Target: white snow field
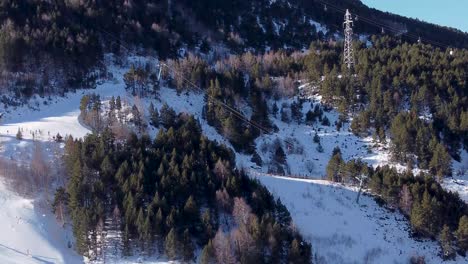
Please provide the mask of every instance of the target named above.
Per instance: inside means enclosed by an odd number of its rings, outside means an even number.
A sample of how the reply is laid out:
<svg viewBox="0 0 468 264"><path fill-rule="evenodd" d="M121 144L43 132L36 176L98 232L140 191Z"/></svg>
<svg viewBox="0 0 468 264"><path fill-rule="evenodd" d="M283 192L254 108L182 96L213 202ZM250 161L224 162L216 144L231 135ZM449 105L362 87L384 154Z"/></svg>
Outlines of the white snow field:
<svg viewBox="0 0 468 264"><path fill-rule="evenodd" d="M0 263L4 264L11 263L41 263L45 264L54 263L82 263L82 257L67 247L69 239L72 239L71 234L58 225L53 214L52 214L49 206L44 206L33 200L21 197L7 189L3 182L4 181L0 181Z"/></svg>
<svg viewBox="0 0 468 264"><path fill-rule="evenodd" d="M357 189L321 180L294 179L277 176L273 177L260 174L254 174L275 196L280 198L290 211L294 222L301 234L312 243L312 247L316 263L399 263L406 264L412 256L425 256L426 263L438 264L444 262L437 254L440 250L438 244L432 240L416 241L409 237L409 225L404 216L397 212L391 212L377 205L373 198L366 195L361 195L359 205L356 203ZM443 263L468 263L468 258L457 257L456 261L448 261Z"/></svg>
<svg viewBox="0 0 468 264"><path fill-rule="evenodd" d="M356 191L352 188L334 184L321 180L333 148L339 145L345 160L358 157L374 166L389 164L398 168L405 167L389 161L389 153L383 147L373 148L372 137L362 139L353 135L349 130L349 124L345 124L340 131L336 131L334 124L338 117L337 111L324 112L332 126L322 126L317 123L313 126L293 123L287 124L271 115L271 119L279 129L278 133L260 136L256 141L257 151L264 162L262 167L255 166L247 155L237 154L237 166L267 173L272 151L269 147L276 139L295 139L295 150L299 145L304 151L293 151L287 155L289 174L308 176L311 180L300 180L281 177L259 176L260 181L265 184L272 193L283 201L288 208L297 227L310 241L320 263L407 263L408 258L414 255L425 255L427 263L438 263L442 261L437 255L439 251L437 244L431 241L418 242L409 237L408 224L403 216L380 207L370 197L362 196L360 207L355 204ZM8 110L0 121L0 156L28 165L35 142L41 142L52 164L63 149L63 143L55 143L53 138L57 133L81 137L91 132L78 121L80 99L84 94L97 93L105 103L112 96L120 96L132 105L134 98L124 90L123 74L129 69L131 62L146 61L139 57L130 57L124 66L113 65L111 56L106 56L110 71L114 78L98 85L95 89L69 93L64 98L56 97L45 106L42 98L30 103L39 111L24 107ZM60 227L50 212L50 207L37 205L43 204L43 196L30 194L30 199L22 198L0 183L0 263L83 263L84 259L67 247L68 240L72 239L69 231ZM146 107L151 100L158 110L165 102L177 112L186 112L198 117L204 133L209 139L231 146L218 132L201 118L205 97L192 91L179 94L173 89L161 88L158 99L140 99ZM466 173L451 180L446 180L444 185L447 189L459 192L466 202L468 197L467 183L468 177ZM137 256L127 259L119 259L110 253L105 258L112 263L165 263L164 259L147 259ZM312 141L315 131L320 137L324 152L317 151L317 144ZM461 164L454 163L454 168L467 167L468 157L465 150ZM22 132L24 140L18 141L15 136L19 128ZM304 114L311 108L311 102L305 102L303 109ZM283 102L289 104L294 100L290 99L277 102L279 108ZM457 263L467 263L468 259L457 258ZM240 107L247 114L252 110L247 107ZM315 105L321 99L317 97L312 100ZM154 136L157 129L148 131Z"/></svg>

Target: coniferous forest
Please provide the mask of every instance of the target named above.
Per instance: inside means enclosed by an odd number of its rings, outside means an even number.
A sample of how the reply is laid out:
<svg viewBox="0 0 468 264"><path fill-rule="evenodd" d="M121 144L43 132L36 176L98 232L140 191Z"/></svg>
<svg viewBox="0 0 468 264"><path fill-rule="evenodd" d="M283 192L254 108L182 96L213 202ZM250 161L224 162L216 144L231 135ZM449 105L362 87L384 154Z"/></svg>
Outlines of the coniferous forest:
<svg viewBox="0 0 468 264"><path fill-rule="evenodd" d="M58 190L54 204L66 204L72 220L78 252L92 259L99 259L104 253L103 241L99 240L107 232L118 233L116 246L124 257L138 252L149 255L164 253L168 258L189 261L194 260L194 251L202 248L201 263L295 263L309 263L311 259L311 247L293 227L289 213L280 200L275 200L265 187L234 168L235 162L232 151L202 136L200 126L192 116L180 115L168 130L161 130L153 141L146 136L139 138L134 134L125 142L116 141L109 131L90 135L81 140L75 140L70 136L66 141L66 151L64 159L69 177L66 193Z"/></svg>
<svg viewBox="0 0 468 264"><path fill-rule="evenodd" d="M176 69L177 74L169 74L168 79L179 89L194 89L190 86L184 86L184 80L179 76L187 76L191 81L206 89L208 96L221 100L230 105L237 106L243 97L255 111L250 119L268 129L275 130L268 116L290 111L292 121L301 123L310 121L312 114L308 117L301 112L303 102L299 100L296 104L284 106L268 107L266 99L276 99L298 94L296 79L308 79L315 92L323 96L323 101L339 110L345 122L349 116L354 117L351 126L353 133L362 136L372 135L376 140L383 143L391 140L392 155L394 160L407 163L411 166L429 170L434 175L441 177L451 176L451 159L460 160L460 150L468 148L468 82L465 75L468 70L468 54L465 49L457 50L457 54L453 56L446 51L433 48L429 45L405 43L399 39L386 37L380 38L372 38L373 46L368 48L356 42L357 65L352 77L342 67L341 51L343 46L319 41L312 43L307 54L282 51L256 55L248 53L216 61L214 70L201 59L193 56L180 60L170 60L169 64ZM205 110L207 121L221 132L230 131L226 136L234 146L249 152L253 151L252 141L259 133L232 121L236 118L223 110L221 105L211 103L207 100ZM246 83L242 76L248 76L252 81Z"/></svg>
<svg viewBox="0 0 468 264"><path fill-rule="evenodd" d="M93 88L97 78L104 77L102 55L110 52L119 54L126 53L130 50L145 50L161 58L178 57L181 48L197 49L206 52L223 42L231 51L238 53L254 49L260 51L286 49L290 51L307 48L311 41L335 39L334 32L342 29L342 14L324 10L324 4L319 1L304 1L300 0L282 1L257 0L253 1L214 1L210 0L198 1L144 1L140 0L122 1L77 1L73 0L59 1L3 0L0 4L0 69L3 82L2 91L15 94L20 100L2 99L4 103L19 104L34 94L47 95L61 94L80 88ZM370 9L358 1L350 0L342 1L328 0L332 5L342 9L349 8L364 16L381 20L383 25L399 28L401 32L410 31L424 39L428 38L439 43L450 43L453 47L466 48L468 44L468 37L459 31L430 24ZM380 34L380 28L356 20L356 29L362 34ZM309 18L328 27L326 32L319 30L316 25L309 23ZM399 35L399 32L388 32L389 35ZM402 39L408 41L403 34Z"/></svg>
<svg viewBox="0 0 468 264"><path fill-rule="evenodd" d="M82 89L92 90L102 83L121 83L126 93L106 98L93 91L80 94L79 123L94 132L81 139L59 134L51 137L58 143L64 142L64 184L54 192L53 210L71 219L77 253L99 262L108 253L120 256L161 256L182 262L221 263L311 263L317 256L310 238L299 233L285 204L236 164L236 154L248 156L252 163L270 174L288 176L288 155L302 155L305 147L281 131L281 125L297 126L305 124L311 129L310 144L317 144L312 155L329 154L330 162L319 161L326 172L312 177L328 179L331 185L359 186L359 177L365 176L362 188L380 205L407 218L411 238L435 240L440 246L442 258L447 260L466 255L468 248L468 206L459 196L443 187L443 181L459 173L453 167L454 161L461 161L468 148L468 33L372 9L357 0L230 0L117 0L99 1L67 0L48 1L28 0L0 0L0 103L3 107L0 119L21 107L41 108ZM372 139L367 151L380 147L389 153L387 162L405 169L398 170L390 166L373 167L356 157L346 160L338 147L321 145L318 126L327 131ZM198 117L171 107L158 93L164 88L174 89L177 95L202 95ZM343 14L340 9L353 11L353 44L355 63L350 71L343 63ZM231 145L233 149L204 137L201 123L209 127ZM18 129L13 139L26 145L28 137L35 132ZM278 136L265 147L258 139L266 135ZM272 147L270 160L262 160L262 149ZM309 173L313 174L316 157L302 157L310 159ZM308 101L311 97L320 98L319 103ZM329 119L331 110L338 117Z"/></svg>

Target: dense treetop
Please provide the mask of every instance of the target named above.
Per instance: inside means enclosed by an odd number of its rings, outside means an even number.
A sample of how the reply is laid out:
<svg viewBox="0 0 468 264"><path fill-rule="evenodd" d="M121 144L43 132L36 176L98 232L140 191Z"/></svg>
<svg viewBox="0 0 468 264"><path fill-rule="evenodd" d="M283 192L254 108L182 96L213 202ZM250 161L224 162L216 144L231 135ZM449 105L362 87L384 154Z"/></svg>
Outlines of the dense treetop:
<svg viewBox="0 0 468 264"><path fill-rule="evenodd" d="M119 238L117 246L125 256L142 251L149 255L164 253L171 259L191 260L194 256L194 250L204 248L202 255L205 263L234 263L238 260L242 263L309 263L311 259L311 246L293 229L290 214L280 200L275 201L266 188L232 167L235 163L233 152L202 136L200 127L195 118L181 114L167 130L161 128L154 142L146 136L138 138L134 134L126 141L116 140L108 130L100 134L89 135L82 140L67 139L64 159L70 179L66 188L67 196L61 191L57 192L55 204L67 204L71 217L78 251L92 258L100 258L103 251L97 238L106 232L116 232Z"/></svg>

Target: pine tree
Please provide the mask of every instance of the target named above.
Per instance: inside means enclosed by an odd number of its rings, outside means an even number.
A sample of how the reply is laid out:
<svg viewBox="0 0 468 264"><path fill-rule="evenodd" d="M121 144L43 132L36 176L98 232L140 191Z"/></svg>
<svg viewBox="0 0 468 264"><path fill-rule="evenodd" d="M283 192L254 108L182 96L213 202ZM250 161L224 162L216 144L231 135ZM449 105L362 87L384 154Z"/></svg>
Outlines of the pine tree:
<svg viewBox="0 0 468 264"><path fill-rule="evenodd" d="M292 220L291 216L285 205L281 202L280 198L279 197L276 201L276 214L275 216L277 221L280 226L284 227L289 226Z"/></svg>
<svg viewBox="0 0 468 264"><path fill-rule="evenodd" d="M425 189L422 200L421 202L415 201L413 203L413 208L411 212L410 219L411 224L414 230L418 233L424 236L431 237L435 237L437 234L437 223L436 223L438 219L435 214L435 210L436 210L435 206L431 202L431 198L428 191Z"/></svg>
<svg viewBox="0 0 468 264"><path fill-rule="evenodd" d="M444 225L441 232L440 231L439 240L440 244L442 253L444 260L451 259L455 258L455 250L453 246L454 237L453 237L452 233L447 225Z"/></svg>
<svg viewBox="0 0 468 264"><path fill-rule="evenodd" d="M390 132L391 130L392 144L392 153L394 157L398 160L402 161L406 161L406 158L410 151L412 144L413 140L406 127L407 119L407 114L401 113L394 118L392 122Z"/></svg>
<svg viewBox="0 0 468 264"><path fill-rule="evenodd" d="M291 116L293 120L300 124L302 120L302 104L299 102L293 102L291 105L290 110L291 108Z"/></svg>
<svg viewBox="0 0 468 264"><path fill-rule="evenodd" d="M21 131L19 127L18 130L16 134L16 139L18 140L22 140L23 138L22 132Z"/></svg>
<svg viewBox="0 0 468 264"><path fill-rule="evenodd" d="M306 116L305 121L307 125L314 125L312 124L316 121L316 117L313 111L309 110L306 114Z"/></svg>
<svg viewBox="0 0 468 264"><path fill-rule="evenodd" d="M104 159L101 164L100 168L102 172L103 176L109 178L113 176L115 172L114 166L111 161L109 155L106 155Z"/></svg>
<svg viewBox="0 0 468 264"><path fill-rule="evenodd" d="M184 234L183 232L182 250L182 254L184 261L188 262L192 260L194 257L194 248L190 233L188 229L185 229Z"/></svg>
<svg viewBox="0 0 468 264"><path fill-rule="evenodd" d="M209 240L207 244L204 247L201 254L201 264L213 264L217 263L216 260L215 250L213 246L212 240Z"/></svg>
<svg viewBox="0 0 468 264"><path fill-rule="evenodd" d="M89 238L89 215L86 209L76 209L73 219L74 223L73 227L73 231L75 238L75 242L78 253L88 256L90 243Z"/></svg>
<svg viewBox="0 0 468 264"><path fill-rule="evenodd" d="M120 96L117 96L116 103L116 108L118 111L122 110L122 105Z"/></svg>
<svg viewBox="0 0 468 264"><path fill-rule="evenodd" d="M456 238L457 242L457 245L460 251L465 255L468 250L468 216L465 215L460 218L458 228L455 233Z"/></svg>
<svg viewBox="0 0 468 264"><path fill-rule="evenodd" d="M286 164L286 156L284 151L282 147L278 144L275 151L274 157L274 161L278 163L279 164Z"/></svg>
<svg viewBox="0 0 468 264"><path fill-rule="evenodd" d="M178 239L177 234L174 228L171 228L171 229L166 237L165 242L165 253L170 260L173 260L177 258L179 254L179 249L180 247Z"/></svg>
<svg viewBox="0 0 468 264"><path fill-rule="evenodd" d="M175 122L176 115L175 111L171 108L165 103L161 108L160 111L160 123L166 128L172 127L174 124L174 120Z"/></svg>
<svg viewBox="0 0 468 264"><path fill-rule="evenodd" d="M80 111L82 115L86 115L86 114L89 109L90 99L91 99L89 95L85 95L81 98L80 103Z"/></svg>
<svg viewBox="0 0 468 264"><path fill-rule="evenodd" d="M59 134L61 133L57 133L57 135L55 137L55 141L58 142L62 142L63 141L63 137Z"/></svg>
<svg viewBox="0 0 468 264"><path fill-rule="evenodd" d="M462 111L460 115L460 130L465 132L466 134L468 131L468 111Z"/></svg>
<svg viewBox="0 0 468 264"><path fill-rule="evenodd" d="M300 263L301 261L301 251L299 241L296 239L294 239L291 243L288 256L288 263L292 263L290 264L296 263Z"/></svg>
<svg viewBox="0 0 468 264"><path fill-rule="evenodd" d="M186 219L186 220L190 226L193 226L195 221L198 220L199 210L193 197L194 196L190 196L187 200L184 206L184 213L187 218Z"/></svg>
<svg viewBox="0 0 468 264"><path fill-rule="evenodd" d="M341 173L341 169L342 165L344 162L341 156L341 152L337 151L332 157L328 163L326 168L326 172L328 180L337 182L341 182L342 178Z"/></svg>
<svg viewBox="0 0 468 264"><path fill-rule="evenodd" d="M162 210L160 207L157 212L155 217L154 230L157 236L158 235L162 235L164 231L164 224L165 220L163 216Z"/></svg>
<svg viewBox="0 0 468 264"><path fill-rule="evenodd" d="M330 122L327 116L324 116L321 123L323 126L330 126Z"/></svg>
<svg viewBox="0 0 468 264"><path fill-rule="evenodd" d="M134 123L136 127L140 128L142 125L142 118L141 114L136 105L133 105L132 108L133 123Z"/></svg>
<svg viewBox="0 0 468 264"><path fill-rule="evenodd" d="M151 125L153 125L155 127L159 127L160 119L160 118L159 114L158 109L157 110L154 106L152 102L149 107L149 112Z"/></svg>
<svg viewBox="0 0 468 264"><path fill-rule="evenodd" d="M223 125L223 133L228 140L238 149L240 149L242 145L241 143L242 141L242 137L240 133L239 132L239 123L237 119L232 115L228 115L230 116L224 120Z"/></svg>
<svg viewBox="0 0 468 264"><path fill-rule="evenodd" d="M130 234L129 228L127 223L125 226L123 238L123 248L122 252L123 256L130 256L131 254Z"/></svg>
<svg viewBox="0 0 468 264"><path fill-rule="evenodd" d="M316 143L320 143L320 138L317 133L315 133L313 138L313 142Z"/></svg>
<svg viewBox="0 0 468 264"><path fill-rule="evenodd" d="M444 146L440 143L438 143L435 149L431 160L429 164L429 166L430 170L440 178L446 177L447 176L451 176L452 172L451 171L451 158Z"/></svg>
<svg viewBox="0 0 468 264"><path fill-rule="evenodd" d="M208 241L209 238L213 237L215 233L216 227L211 215L210 210L205 210L203 214L202 215L201 220L204 232L203 236L202 237L203 241Z"/></svg>
<svg viewBox="0 0 468 264"><path fill-rule="evenodd" d="M252 162L254 163L258 166L262 166L263 161L262 160L259 154L258 154L255 150L252 156L251 161Z"/></svg>
<svg viewBox="0 0 468 264"><path fill-rule="evenodd" d="M173 206L169 214L166 219L166 227L169 229L171 229L175 227L176 225L176 219L178 215L177 209L174 207Z"/></svg>
<svg viewBox="0 0 468 264"><path fill-rule="evenodd" d="M146 251L149 256L152 252L151 247L153 243L152 224L151 218L150 217L150 213L148 213L145 220L142 230L144 242L144 248Z"/></svg>
<svg viewBox="0 0 468 264"><path fill-rule="evenodd" d="M137 221L136 222L136 226L137 228L140 241L141 242L143 242L144 238L144 229L145 217L142 209L141 207L138 211Z"/></svg>
<svg viewBox="0 0 468 264"><path fill-rule="evenodd" d="M116 106L115 98L116 97L112 96L110 101L109 102L109 110L112 112L115 110Z"/></svg>

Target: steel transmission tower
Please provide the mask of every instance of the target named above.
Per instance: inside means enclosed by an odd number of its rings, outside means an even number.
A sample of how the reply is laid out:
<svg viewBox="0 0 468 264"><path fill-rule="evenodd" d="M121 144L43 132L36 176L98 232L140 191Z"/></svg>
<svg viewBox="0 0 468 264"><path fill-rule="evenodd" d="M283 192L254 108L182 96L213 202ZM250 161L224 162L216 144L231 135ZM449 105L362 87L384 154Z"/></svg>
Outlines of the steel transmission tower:
<svg viewBox="0 0 468 264"><path fill-rule="evenodd" d="M347 66L348 70L349 68L350 70L354 63L353 49L352 44L352 38L353 32L352 28L353 24L352 16L348 9L347 9L345 14L344 21L344 33L345 37L344 44L344 62Z"/></svg>

